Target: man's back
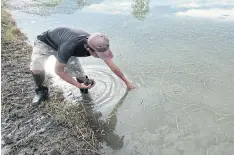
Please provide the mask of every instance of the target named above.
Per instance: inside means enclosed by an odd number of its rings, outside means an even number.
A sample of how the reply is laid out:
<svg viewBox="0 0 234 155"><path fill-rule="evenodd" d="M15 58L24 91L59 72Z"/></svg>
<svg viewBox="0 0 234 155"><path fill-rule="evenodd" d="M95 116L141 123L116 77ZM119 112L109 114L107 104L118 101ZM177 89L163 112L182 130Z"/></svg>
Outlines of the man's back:
<svg viewBox="0 0 234 155"><path fill-rule="evenodd" d="M52 29L45 32L37 36L37 39L43 42L48 45L54 49L55 49L55 53L54 54L57 59L61 62L65 64L67 63L71 56L79 57L83 57L90 56L90 54L86 49L84 46L85 45L90 34L82 30L78 29L74 29L63 27L57 27L59 28Z"/></svg>
<svg viewBox="0 0 234 155"><path fill-rule="evenodd" d="M82 42L83 40L83 39L87 38L90 34L80 29L75 29L63 27L57 27L57 28L49 30L43 33L42 34L37 36L38 39L44 42L52 47L56 50L60 49L59 48L63 43L71 41L72 42L77 42L78 44Z"/></svg>

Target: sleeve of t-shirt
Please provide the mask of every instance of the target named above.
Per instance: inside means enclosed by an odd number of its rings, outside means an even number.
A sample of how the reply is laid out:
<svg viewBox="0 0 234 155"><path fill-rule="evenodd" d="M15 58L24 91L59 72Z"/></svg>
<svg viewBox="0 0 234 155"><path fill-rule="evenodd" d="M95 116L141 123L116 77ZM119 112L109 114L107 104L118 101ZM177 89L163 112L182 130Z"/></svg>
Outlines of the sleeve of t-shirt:
<svg viewBox="0 0 234 155"><path fill-rule="evenodd" d="M74 48L74 43L72 42L66 41L68 42L63 43L58 50L57 58L61 63L66 64L72 55L74 51L73 52Z"/></svg>

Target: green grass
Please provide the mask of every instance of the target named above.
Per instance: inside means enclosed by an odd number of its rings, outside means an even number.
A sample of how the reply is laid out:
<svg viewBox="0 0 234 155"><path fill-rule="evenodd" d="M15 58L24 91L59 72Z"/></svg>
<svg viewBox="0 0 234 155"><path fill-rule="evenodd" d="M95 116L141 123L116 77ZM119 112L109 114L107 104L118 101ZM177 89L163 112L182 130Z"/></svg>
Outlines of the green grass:
<svg viewBox="0 0 234 155"><path fill-rule="evenodd" d="M18 29L15 22L13 22L12 17L3 7L1 10L2 23L1 21L2 25L1 24L2 28L1 27L2 33L1 31L3 38L4 39L8 41L12 41L20 38L22 39L22 35L23 36L19 28Z"/></svg>
<svg viewBox="0 0 234 155"><path fill-rule="evenodd" d="M20 31L16 26L13 26L9 27L6 31L5 36L4 34L4 39L8 40L8 41L16 39L16 36L19 36L20 32Z"/></svg>

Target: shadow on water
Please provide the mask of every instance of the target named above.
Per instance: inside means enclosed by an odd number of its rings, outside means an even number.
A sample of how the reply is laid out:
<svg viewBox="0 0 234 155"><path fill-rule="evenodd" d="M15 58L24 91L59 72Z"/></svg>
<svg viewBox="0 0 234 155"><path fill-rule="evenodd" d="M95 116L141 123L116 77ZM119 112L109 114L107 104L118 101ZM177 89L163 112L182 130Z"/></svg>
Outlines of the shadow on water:
<svg viewBox="0 0 234 155"><path fill-rule="evenodd" d="M93 106L86 104L80 104L85 111L87 116L88 116L88 119L90 127L97 133L99 141L102 142L106 142L106 145L110 147L115 150L120 149L123 147L124 136L121 136L115 133L115 129L117 124L117 115L116 115L118 110L122 105L124 101L127 96L129 91L127 90L123 97L121 98L112 110L110 114L108 116L106 120L101 119L102 117L102 113L100 112L95 111L93 108ZM83 96L86 101L87 102L87 96ZM92 100L93 99L88 99L88 100ZM88 98L90 97L89 95Z"/></svg>

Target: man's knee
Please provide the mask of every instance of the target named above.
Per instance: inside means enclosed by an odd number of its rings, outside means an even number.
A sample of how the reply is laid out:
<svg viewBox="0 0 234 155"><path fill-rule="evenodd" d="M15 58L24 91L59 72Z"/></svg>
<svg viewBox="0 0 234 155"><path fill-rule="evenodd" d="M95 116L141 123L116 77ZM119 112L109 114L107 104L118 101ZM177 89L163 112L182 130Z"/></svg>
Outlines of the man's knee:
<svg viewBox="0 0 234 155"><path fill-rule="evenodd" d="M44 70L36 70L30 69L30 71L34 74L39 74L44 72Z"/></svg>
<svg viewBox="0 0 234 155"><path fill-rule="evenodd" d="M34 69L30 69L30 70L32 74L32 76L36 84L36 85L40 87L41 86L47 87L48 83L48 78L47 80L46 72L43 70Z"/></svg>
<svg viewBox="0 0 234 155"><path fill-rule="evenodd" d="M43 72L44 72L44 66L43 66L39 64L35 64L34 62L31 62L30 67L30 71L35 74L39 74Z"/></svg>
<svg viewBox="0 0 234 155"><path fill-rule="evenodd" d="M44 66L43 63L45 62L39 59L35 59L31 61L30 66L30 71L34 73L34 74L38 74L42 72L44 72Z"/></svg>
<svg viewBox="0 0 234 155"><path fill-rule="evenodd" d="M38 53L34 52L37 50L34 50L31 57L30 68L30 69L33 73L37 73L41 72L45 70L44 67L45 61L48 59L49 55L45 55ZM39 50L39 49L40 48L36 49Z"/></svg>

